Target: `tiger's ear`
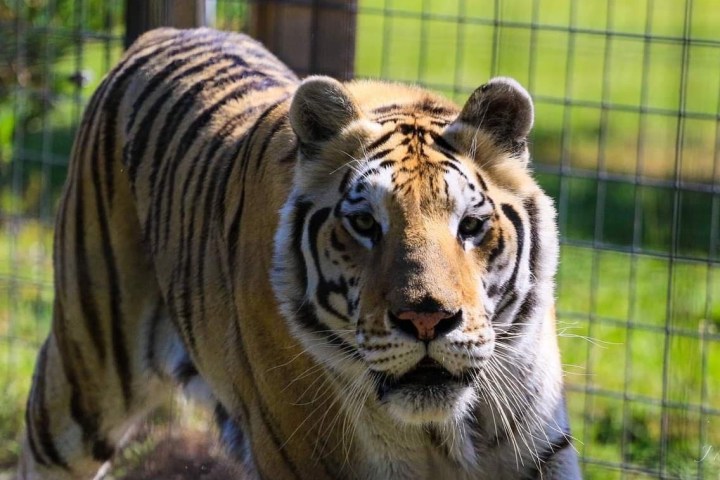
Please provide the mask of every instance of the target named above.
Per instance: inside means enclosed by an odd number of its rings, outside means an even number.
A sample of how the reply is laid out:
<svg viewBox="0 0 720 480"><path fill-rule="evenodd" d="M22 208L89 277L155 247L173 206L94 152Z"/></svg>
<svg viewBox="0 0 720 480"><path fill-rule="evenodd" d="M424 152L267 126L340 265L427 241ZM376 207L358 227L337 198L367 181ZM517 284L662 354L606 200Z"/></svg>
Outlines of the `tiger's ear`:
<svg viewBox="0 0 720 480"><path fill-rule="evenodd" d="M469 126L473 132L479 130L489 135L497 146L513 155L522 156L526 151L526 145L527 137L533 125L534 113L533 103L529 94L517 81L506 77L496 77L475 90L465 104L460 114L453 124L456 127ZM477 140L473 138L456 138L462 143ZM475 148L468 145L469 149Z"/></svg>
<svg viewBox="0 0 720 480"><path fill-rule="evenodd" d="M294 95L290 108L289 115L290 123L302 146L311 146L330 140L352 122L362 117L361 111L348 91L339 81L325 76L310 76L302 82Z"/></svg>

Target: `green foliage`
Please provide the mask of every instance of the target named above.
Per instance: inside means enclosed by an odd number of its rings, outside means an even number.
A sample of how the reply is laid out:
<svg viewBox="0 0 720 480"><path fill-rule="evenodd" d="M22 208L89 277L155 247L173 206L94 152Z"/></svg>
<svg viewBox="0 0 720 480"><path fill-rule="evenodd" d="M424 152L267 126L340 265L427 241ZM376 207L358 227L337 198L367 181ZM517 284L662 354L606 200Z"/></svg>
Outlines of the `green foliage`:
<svg viewBox="0 0 720 480"><path fill-rule="evenodd" d="M47 128L47 116L49 112L62 107L71 97L79 94L82 87L92 80L93 72L83 65L81 57L84 44L90 41L84 36L89 32L105 32L109 34L119 28L122 16L118 14L123 2L107 2L103 0L57 0L50 2L39 0L0 0L0 24L4 32L0 39L0 163L7 163L14 157L13 151L22 146L15 143L19 140L25 146L25 132L36 132ZM72 54L76 54L72 69L59 70L53 67ZM105 69L95 74L102 74L108 69L108 64Z"/></svg>

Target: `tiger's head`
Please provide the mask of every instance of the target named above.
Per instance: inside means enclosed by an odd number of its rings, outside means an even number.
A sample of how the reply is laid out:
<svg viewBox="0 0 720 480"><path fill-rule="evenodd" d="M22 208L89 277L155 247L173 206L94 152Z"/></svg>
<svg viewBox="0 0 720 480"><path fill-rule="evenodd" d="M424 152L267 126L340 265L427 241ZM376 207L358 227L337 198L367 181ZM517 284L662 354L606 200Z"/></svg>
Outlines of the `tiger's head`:
<svg viewBox="0 0 720 480"><path fill-rule="evenodd" d="M533 124L533 105L527 92L514 80L498 77L474 91L461 110L445 99L418 88L373 82L357 82L345 85L325 77L310 77L300 85L292 101L288 118L298 140L299 151L292 192L281 213L281 225L275 240L274 288L292 332L331 375L344 381L350 395L367 396L395 419L407 424L445 423L465 416L479 399L481 371L489 361L512 362L513 355L522 355L523 344L539 334L540 318L551 308L557 248L555 213L551 203L530 176L527 137ZM499 349L500 342L513 342L512 348Z"/></svg>

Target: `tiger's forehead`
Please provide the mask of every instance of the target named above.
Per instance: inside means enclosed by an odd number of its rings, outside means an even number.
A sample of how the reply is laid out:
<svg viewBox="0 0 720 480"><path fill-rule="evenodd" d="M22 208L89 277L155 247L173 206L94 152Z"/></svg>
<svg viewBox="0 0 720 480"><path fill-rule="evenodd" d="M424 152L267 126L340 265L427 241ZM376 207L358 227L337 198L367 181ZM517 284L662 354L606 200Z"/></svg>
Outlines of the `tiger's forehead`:
<svg viewBox="0 0 720 480"><path fill-rule="evenodd" d="M375 120L383 126L381 133L366 149L366 161L358 179L369 189L376 188L386 193L371 195L377 198L381 196L404 209L422 212L454 210L456 202L466 188L474 188L474 169L464 160L462 155L443 138L443 131L452 120L452 116L432 115L425 111L396 111L380 114Z"/></svg>
<svg viewBox="0 0 720 480"><path fill-rule="evenodd" d="M417 103L419 104L398 105L394 105L376 108L368 112L368 117L375 122L382 125L391 124L414 124L426 128L433 128L441 130L451 123L453 119L457 117L457 112L447 108L429 104Z"/></svg>

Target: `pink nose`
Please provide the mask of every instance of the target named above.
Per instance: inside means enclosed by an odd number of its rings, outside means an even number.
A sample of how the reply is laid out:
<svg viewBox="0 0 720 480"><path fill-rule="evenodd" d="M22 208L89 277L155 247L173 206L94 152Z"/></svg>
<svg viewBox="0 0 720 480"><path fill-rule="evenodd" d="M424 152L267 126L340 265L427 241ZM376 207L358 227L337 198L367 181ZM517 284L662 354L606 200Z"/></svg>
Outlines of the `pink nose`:
<svg viewBox="0 0 720 480"><path fill-rule="evenodd" d="M427 312L406 311L396 314L396 318L403 321L409 321L414 327L417 338L425 341L434 339L436 336L436 327L444 320L452 318L457 315L442 311L438 312Z"/></svg>

